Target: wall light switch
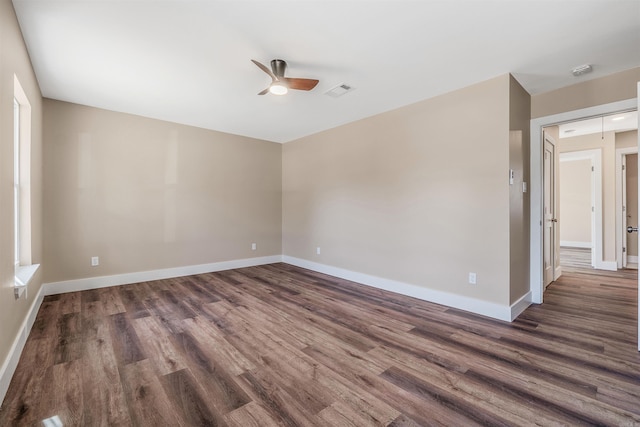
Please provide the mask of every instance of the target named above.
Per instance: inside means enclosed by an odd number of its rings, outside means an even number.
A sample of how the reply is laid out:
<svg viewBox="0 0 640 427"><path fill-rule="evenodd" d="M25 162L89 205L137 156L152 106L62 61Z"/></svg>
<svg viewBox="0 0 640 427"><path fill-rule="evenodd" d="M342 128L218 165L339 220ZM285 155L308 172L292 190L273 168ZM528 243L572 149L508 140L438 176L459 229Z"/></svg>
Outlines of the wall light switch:
<svg viewBox="0 0 640 427"><path fill-rule="evenodd" d="M509 172L509 184L512 185L514 184L515 175L515 171L512 169L510 169Z"/></svg>
<svg viewBox="0 0 640 427"><path fill-rule="evenodd" d="M256 249L257 251L257 245L256 243L252 243L251 245L251 249L255 251Z"/></svg>
<svg viewBox="0 0 640 427"><path fill-rule="evenodd" d="M317 247L316 252L317 255L320 255L321 253L321 248L319 247Z"/></svg>
<svg viewBox="0 0 640 427"><path fill-rule="evenodd" d="M91 258L91 266L98 266L99 264L99 257L96 256Z"/></svg>
<svg viewBox="0 0 640 427"><path fill-rule="evenodd" d="M527 184L528 183L524 182L522 184L522 191L523 193L527 193Z"/></svg>

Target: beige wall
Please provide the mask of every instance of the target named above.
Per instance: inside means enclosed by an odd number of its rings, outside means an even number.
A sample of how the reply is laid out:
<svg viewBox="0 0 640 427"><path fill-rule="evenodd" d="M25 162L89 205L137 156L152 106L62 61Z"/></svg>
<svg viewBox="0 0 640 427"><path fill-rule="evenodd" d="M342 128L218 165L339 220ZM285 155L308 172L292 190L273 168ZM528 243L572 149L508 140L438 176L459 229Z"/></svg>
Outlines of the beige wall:
<svg viewBox="0 0 640 427"><path fill-rule="evenodd" d="M510 225L509 229L510 243L510 303L513 303L529 291L529 275L530 227L529 222L530 210L528 193L523 193L522 182L530 183L529 172L530 116L530 96L514 78L509 76L509 168L515 171L514 184L509 186L510 202Z"/></svg>
<svg viewBox="0 0 640 427"><path fill-rule="evenodd" d="M41 273L36 274L28 289L28 299L15 300L13 290L14 279L13 250L13 110L14 73L18 78L32 106L31 151L31 167L32 261L39 264L42 260L42 99L10 0L0 0L0 236L0 332L0 367L4 363L26 317L29 309L42 284Z"/></svg>
<svg viewBox="0 0 640 427"><path fill-rule="evenodd" d="M638 147L638 130L632 130L634 131L629 131L616 133L615 137L616 149L620 148L633 147Z"/></svg>
<svg viewBox="0 0 640 427"><path fill-rule="evenodd" d="M286 255L376 276L502 304L510 302L509 220L510 202L507 174L509 167L509 76L505 75L479 84L285 144L283 151L283 251ZM478 285L468 285L468 272L477 272ZM316 255L316 247L321 247L321 255Z"/></svg>
<svg viewBox="0 0 640 427"><path fill-rule="evenodd" d="M603 232L603 261L616 261L616 249L615 186L615 132L605 132L604 135L599 134L594 134L560 139L559 149L560 153L597 149L601 150L602 174ZM562 211L560 211L560 221L566 221Z"/></svg>
<svg viewBox="0 0 640 427"><path fill-rule="evenodd" d="M556 90L535 95L531 99L531 118L537 118L604 104L633 98L637 98L637 84L640 80L640 67L592 80L586 81Z"/></svg>
<svg viewBox="0 0 640 427"><path fill-rule="evenodd" d="M281 254L281 145L273 143L51 100L45 100L44 117L45 144L45 281L50 282ZM99 255L101 265L91 268L89 259ZM257 243L257 252L250 249L253 242Z"/></svg>
<svg viewBox="0 0 640 427"><path fill-rule="evenodd" d="M592 205L591 196L591 160L587 159L561 161L559 170L560 202L560 209L562 213L562 219L559 223L560 229L560 239L561 245L572 246L576 242L590 245L592 241L591 232L591 209Z"/></svg>

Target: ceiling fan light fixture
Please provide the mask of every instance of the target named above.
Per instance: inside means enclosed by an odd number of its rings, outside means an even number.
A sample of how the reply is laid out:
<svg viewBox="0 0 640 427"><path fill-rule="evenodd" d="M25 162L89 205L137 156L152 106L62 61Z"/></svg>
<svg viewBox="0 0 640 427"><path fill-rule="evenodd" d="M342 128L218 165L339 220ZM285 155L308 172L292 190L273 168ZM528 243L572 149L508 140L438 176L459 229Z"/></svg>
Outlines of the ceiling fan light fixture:
<svg viewBox="0 0 640 427"><path fill-rule="evenodd" d="M265 95L269 93L277 95L283 95L287 94L289 89L293 90L310 91L318 84L319 80L315 79L285 77L285 74L287 63L283 60L276 59L271 61L271 69L257 61L252 59L252 62L272 79L272 83L265 89L258 93L258 95Z"/></svg>
<svg viewBox="0 0 640 427"><path fill-rule="evenodd" d="M281 82L277 81L271 84L269 88L269 92L275 95L283 95L287 94L288 90L287 86Z"/></svg>

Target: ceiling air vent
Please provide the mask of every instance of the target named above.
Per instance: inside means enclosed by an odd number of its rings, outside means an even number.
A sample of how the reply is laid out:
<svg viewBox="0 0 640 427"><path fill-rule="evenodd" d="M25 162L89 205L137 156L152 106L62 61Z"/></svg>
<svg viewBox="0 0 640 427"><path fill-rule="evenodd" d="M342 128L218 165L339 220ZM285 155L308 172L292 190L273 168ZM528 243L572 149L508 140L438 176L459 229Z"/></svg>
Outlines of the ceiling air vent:
<svg viewBox="0 0 640 427"><path fill-rule="evenodd" d="M593 70L592 66L589 64L586 64L579 66L572 69L572 74L577 77L578 76L589 73Z"/></svg>
<svg viewBox="0 0 640 427"><path fill-rule="evenodd" d="M325 92L326 95L336 98L341 96L355 89L351 86L347 84L343 83L342 83L338 85Z"/></svg>

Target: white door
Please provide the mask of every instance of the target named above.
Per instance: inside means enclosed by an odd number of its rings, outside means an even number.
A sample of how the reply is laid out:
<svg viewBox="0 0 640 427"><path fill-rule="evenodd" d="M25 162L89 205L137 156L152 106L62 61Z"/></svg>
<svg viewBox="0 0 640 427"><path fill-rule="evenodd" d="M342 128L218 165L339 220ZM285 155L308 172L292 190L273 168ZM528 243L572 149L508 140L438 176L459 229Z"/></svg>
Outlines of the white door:
<svg viewBox="0 0 640 427"><path fill-rule="evenodd" d="M638 309L638 349L640 352L640 280L638 283L638 305L637 303ZM640 111L640 81L637 84L637 111ZM638 185L638 191L639 195L638 200L639 207L638 212L640 212L640 185ZM639 158L640 159L640 132L639 130L638 135ZM640 170L640 161L639 159L638 163ZM638 239L638 243L640 247L640 240ZM640 254L640 248L639 249L638 254Z"/></svg>
<svg viewBox="0 0 640 427"><path fill-rule="evenodd" d="M626 159L626 155L622 155L621 160L622 174L621 172L622 210L622 268L627 268L628 244L627 221L628 217L627 208L627 198Z"/></svg>
<svg viewBox="0 0 640 427"><path fill-rule="evenodd" d="M556 246L555 241L557 220L555 214L555 143L545 132L544 136L543 183L544 188L543 219L544 228L543 239L543 282L545 287L549 285L554 279L555 267L555 250Z"/></svg>

